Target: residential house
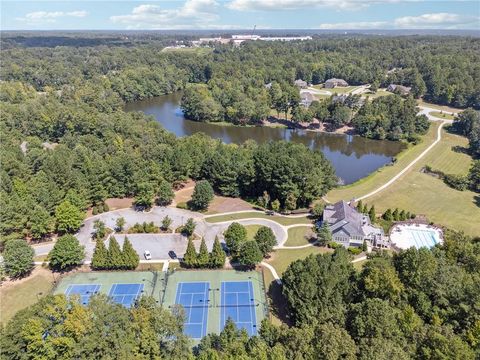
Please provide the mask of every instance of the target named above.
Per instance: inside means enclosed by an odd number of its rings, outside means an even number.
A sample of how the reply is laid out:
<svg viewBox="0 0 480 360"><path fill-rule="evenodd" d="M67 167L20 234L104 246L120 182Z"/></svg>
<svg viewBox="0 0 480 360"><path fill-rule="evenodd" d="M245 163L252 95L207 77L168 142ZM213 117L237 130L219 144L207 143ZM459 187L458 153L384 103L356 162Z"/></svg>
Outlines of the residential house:
<svg viewBox="0 0 480 360"><path fill-rule="evenodd" d="M324 85L325 88L334 88L338 86L341 87L345 87L349 86L347 82L346 81L342 79L333 78L327 80Z"/></svg>
<svg viewBox="0 0 480 360"><path fill-rule="evenodd" d="M400 85L395 84L391 84L387 87L387 91L401 95L407 95L410 93L411 89L411 87L408 87Z"/></svg>
<svg viewBox="0 0 480 360"><path fill-rule="evenodd" d="M360 213L352 206L343 200L331 205L327 205L324 210L322 222L326 222L329 226L332 233L333 241L347 247L352 246L357 247L361 247L365 240L370 247L379 247L383 248L391 246L389 240L385 236L382 228L372 225L368 215Z"/></svg>
<svg viewBox="0 0 480 360"><path fill-rule="evenodd" d="M300 95L301 99L300 104L305 107L308 108L315 99L311 92L305 91L304 91L300 93Z"/></svg>
<svg viewBox="0 0 480 360"><path fill-rule="evenodd" d="M294 85L302 89L307 88L308 86L307 82L304 81L300 79L298 79L294 81Z"/></svg>

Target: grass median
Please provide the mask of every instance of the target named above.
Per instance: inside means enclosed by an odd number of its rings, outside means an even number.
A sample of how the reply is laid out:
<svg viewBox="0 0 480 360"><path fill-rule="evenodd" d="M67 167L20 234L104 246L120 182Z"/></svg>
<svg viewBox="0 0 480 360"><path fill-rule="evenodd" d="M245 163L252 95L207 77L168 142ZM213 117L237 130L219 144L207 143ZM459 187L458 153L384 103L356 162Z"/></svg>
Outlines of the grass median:
<svg viewBox="0 0 480 360"><path fill-rule="evenodd" d="M298 226L300 227L295 227L288 229L288 237L286 242L283 246L298 246L307 245L312 243L312 239L314 235L313 229L311 227L303 226Z"/></svg>
<svg viewBox="0 0 480 360"><path fill-rule="evenodd" d="M308 224L313 223L310 219L306 217L294 217L272 216L259 212L247 212L243 213L239 213L224 215L215 216L204 219L210 223L216 223L220 222L236 220L252 218L258 218L271 220L283 225Z"/></svg>

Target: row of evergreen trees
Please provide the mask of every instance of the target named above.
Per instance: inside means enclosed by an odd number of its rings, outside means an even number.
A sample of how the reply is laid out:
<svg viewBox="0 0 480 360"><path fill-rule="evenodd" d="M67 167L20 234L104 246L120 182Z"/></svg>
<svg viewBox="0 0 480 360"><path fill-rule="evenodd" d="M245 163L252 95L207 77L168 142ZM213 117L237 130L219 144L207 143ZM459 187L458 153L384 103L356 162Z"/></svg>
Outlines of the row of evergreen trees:
<svg viewBox="0 0 480 360"><path fill-rule="evenodd" d="M108 250L103 241L97 241L95 249L93 254L91 266L93 270L134 270L139 264L139 257L128 238L126 236L123 243L123 249L121 249L116 239L112 236L110 238Z"/></svg>
<svg viewBox="0 0 480 360"><path fill-rule="evenodd" d="M400 210L396 207L393 211L389 208L383 213L382 218L387 221L404 221L406 220L415 218L417 216L413 213L411 213L404 210Z"/></svg>
<svg viewBox="0 0 480 360"><path fill-rule="evenodd" d="M204 238L202 238L201 244L198 254L195 248L193 242L191 238L189 238L187 248L183 259L183 263L185 267L192 268L221 268L225 265L226 255L219 242L218 237L215 237L215 239L211 253L208 252L208 249Z"/></svg>

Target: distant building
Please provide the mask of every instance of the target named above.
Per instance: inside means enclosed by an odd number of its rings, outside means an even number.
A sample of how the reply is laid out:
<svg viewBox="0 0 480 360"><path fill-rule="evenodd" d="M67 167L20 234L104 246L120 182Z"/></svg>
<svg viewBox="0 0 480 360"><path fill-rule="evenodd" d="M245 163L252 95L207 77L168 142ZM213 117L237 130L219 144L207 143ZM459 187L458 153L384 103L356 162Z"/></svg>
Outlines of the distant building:
<svg viewBox="0 0 480 360"><path fill-rule="evenodd" d="M308 86L307 82L304 81L300 79L298 79L294 81L294 85L295 85L300 88L303 89L308 87Z"/></svg>
<svg viewBox="0 0 480 360"><path fill-rule="evenodd" d="M391 84L387 87L387 91L401 95L407 95L410 93L411 89L411 87L408 87L400 85L395 84Z"/></svg>
<svg viewBox="0 0 480 360"><path fill-rule="evenodd" d="M333 241L347 247L351 246L358 247L362 246L364 241L367 241L367 244L373 247L390 247L390 242L385 236L382 228L372 225L368 215L360 213L346 202L342 200L332 205L327 205L324 210L322 222L326 222L329 226L333 237Z"/></svg>
<svg viewBox="0 0 480 360"><path fill-rule="evenodd" d="M271 89L272 85L272 83L270 82L264 85L266 89L269 89L267 90Z"/></svg>
<svg viewBox="0 0 480 360"><path fill-rule="evenodd" d="M338 86L341 87L347 87L348 85L348 84L345 80L341 79L332 78L327 80L324 85L325 88L334 88Z"/></svg>
<svg viewBox="0 0 480 360"><path fill-rule="evenodd" d="M348 97L348 95L344 94L340 94L342 95L334 95L332 98L332 104L339 103L343 104Z"/></svg>
<svg viewBox="0 0 480 360"><path fill-rule="evenodd" d="M305 107L308 108L314 100L315 100L313 94L307 91L303 92L301 92L300 95L301 99L300 104Z"/></svg>

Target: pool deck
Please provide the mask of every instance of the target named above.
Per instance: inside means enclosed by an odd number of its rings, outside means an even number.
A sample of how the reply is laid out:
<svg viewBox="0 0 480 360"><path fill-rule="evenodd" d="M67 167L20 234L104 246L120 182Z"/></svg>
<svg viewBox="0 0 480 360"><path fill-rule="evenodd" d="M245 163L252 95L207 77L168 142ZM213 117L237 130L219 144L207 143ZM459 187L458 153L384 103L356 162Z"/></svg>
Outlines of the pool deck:
<svg viewBox="0 0 480 360"><path fill-rule="evenodd" d="M417 248L425 247L430 248L438 244L443 242L443 233L442 229L436 226L424 224L416 224L412 223L410 224L397 224L392 227L390 234L390 238L394 247L401 249L407 249L413 247Z"/></svg>

